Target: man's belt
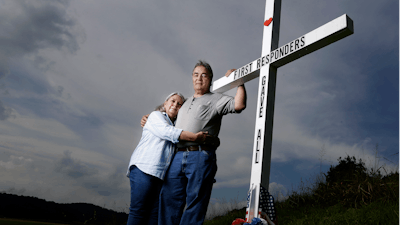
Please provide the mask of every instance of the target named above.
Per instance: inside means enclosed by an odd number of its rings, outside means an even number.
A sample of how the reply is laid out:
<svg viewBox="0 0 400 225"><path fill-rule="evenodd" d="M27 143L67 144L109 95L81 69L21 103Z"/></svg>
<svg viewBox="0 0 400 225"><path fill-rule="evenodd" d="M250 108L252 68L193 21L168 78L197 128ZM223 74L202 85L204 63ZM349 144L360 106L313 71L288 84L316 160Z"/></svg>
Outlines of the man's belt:
<svg viewBox="0 0 400 225"><path fill-rule="evenodd" d="M202 145L201 146L197 145L193 145L195 146L190 146L182 148L177 148L177 151L198 151L201 150L199 149L208 151L213 150L215 150L211 147Z"/></svg>

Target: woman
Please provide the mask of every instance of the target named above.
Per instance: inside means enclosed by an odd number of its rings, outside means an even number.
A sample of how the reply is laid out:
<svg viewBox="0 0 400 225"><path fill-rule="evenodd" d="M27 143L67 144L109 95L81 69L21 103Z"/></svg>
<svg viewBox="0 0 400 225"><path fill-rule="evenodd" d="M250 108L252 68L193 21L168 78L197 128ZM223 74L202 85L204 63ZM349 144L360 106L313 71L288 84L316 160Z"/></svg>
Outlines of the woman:
<svg viewBox="0 0 400 225"><path fill-rule="evenodd" d="M169 95L166 99L161 110L152 112L148 118L147 122L143 129L141 140L132 154L127 175L130 179L131 189L131 202L128 220L128 225L146 224L151 225L157 224L158 216L158 199L162 184L165 174L174 155L174 144L181 140L194 141L202 143L206 141L206 133L202 132L196 133L185 131L174 127L174 122L179 110L185 99L181 94L176 92Z"/></svg>

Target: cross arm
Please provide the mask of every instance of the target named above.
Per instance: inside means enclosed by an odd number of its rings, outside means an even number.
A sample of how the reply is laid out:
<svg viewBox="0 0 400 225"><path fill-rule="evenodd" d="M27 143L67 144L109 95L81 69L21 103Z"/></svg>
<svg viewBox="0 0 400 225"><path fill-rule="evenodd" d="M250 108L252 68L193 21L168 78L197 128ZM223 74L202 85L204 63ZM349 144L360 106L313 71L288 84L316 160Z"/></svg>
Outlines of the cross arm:
<svg viewBox="0 0 400 225"><path fill-rule="evenodd" d="M213 92L222 93L234 88L259 76L260 68L267 65L273 66L277 68L319 49L354 33L353 23L352 19L345 14L302 36L272 51L266 55L259 58L243 66L231 73L230 77L223 77L213 82Z"/></svg>

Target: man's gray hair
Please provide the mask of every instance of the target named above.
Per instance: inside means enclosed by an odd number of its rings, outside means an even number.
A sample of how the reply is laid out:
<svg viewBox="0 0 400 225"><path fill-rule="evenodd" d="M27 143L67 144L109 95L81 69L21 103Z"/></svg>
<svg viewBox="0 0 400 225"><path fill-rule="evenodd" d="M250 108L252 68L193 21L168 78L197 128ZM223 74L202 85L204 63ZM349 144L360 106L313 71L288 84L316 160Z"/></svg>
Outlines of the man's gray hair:
<svg viewBox="0 0 400 225"><path fill-rule="evenodd" d="M201 60L200 59L196 65L195 64L193 71L196 67L201 66L205 67L205 69L206 69L210 76L210 80L212 80L213 76L212 68L211 67L207 62Z"/></svg>
<svg viewBox="0 0 400 225"><path fill-rule="evenodd" d="M187 101L186 100L185 97L180 93L178 92L175 92L171 93L171 94L167 96L165 101L168 101L169 99L170 98L175 95L176 95L180 96L183 102ZM165 112L164 103L161 104L155 108L155 111L158 111Z"/></svg>

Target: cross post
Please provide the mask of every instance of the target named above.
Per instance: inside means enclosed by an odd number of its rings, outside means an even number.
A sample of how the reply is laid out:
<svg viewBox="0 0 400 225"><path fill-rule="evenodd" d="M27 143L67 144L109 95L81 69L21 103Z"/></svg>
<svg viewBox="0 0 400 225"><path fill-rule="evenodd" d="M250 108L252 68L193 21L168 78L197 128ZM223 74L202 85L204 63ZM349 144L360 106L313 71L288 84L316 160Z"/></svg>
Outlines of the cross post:
<svg viewBox="0 0 400 225"><path fill-rule="evenodd" d="M250 221L255 217L260 217L261 211L268 214L269 209L266 204L268 200L264 194L268 189L270 172L272 139L277 68L350 35L354 33L353 21L345 14L298 38L278 48L281 5L281 0L266 0L262 49L261 57L241 67L235 71L228 77L223 77L213 82L213 92L222 93L260 76L259 83L255 129L252 163L250 185L247 202L246 217L246 221Z"/></svg>

